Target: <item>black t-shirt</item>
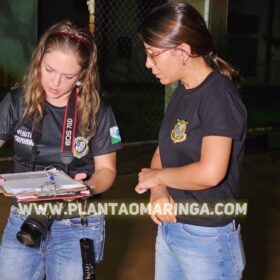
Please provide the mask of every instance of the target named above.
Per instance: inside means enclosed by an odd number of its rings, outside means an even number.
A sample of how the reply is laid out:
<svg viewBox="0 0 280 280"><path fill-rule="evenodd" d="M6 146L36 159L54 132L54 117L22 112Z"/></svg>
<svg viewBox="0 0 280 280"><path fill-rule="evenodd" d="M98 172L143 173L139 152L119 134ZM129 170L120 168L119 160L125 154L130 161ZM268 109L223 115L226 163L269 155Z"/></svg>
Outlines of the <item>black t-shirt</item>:
<svg viewBox="0 0 280 280"><path fill-rule="evenodd" d="M170 194L176 202L189 203L207 203L207 206L216 204L214 203L233 201L238 198L238 187L242 160L244 152L244 145L246 133L246 123L247 115L246 110L241 100L239 92L230 80L216 71L212 71L208 76L200 85L192 89L187 89L182 85L174 92L171 98L162 123L159 135L159 145L162 164L163 168L172 167L179 167L199 161L200 159L202 140L204 136L225 136L233 139L231 156L227 173L224 179L216 186L210 189L195 191L174 189L170 185L168 189ZM209 215L209 216L182 215L176 218L179 222L205 226L222 226L228 223L233 218L228 216Z"/></svg>
<svg viewBox="0 0 280 280"><path fill-rule="evenodd" d="M122 147L117 125L115 118L110 106L103 102L97 118L97 128L95 136L88 139L81 137L77 123L74 145L74 158L69 167L69 174L73 177L76 173L85 172L89 177L94 171L94 166L93 157L110 153L118 150ZM29 118L23 118L23 95L20 90L16 90L7 94L0 105L0 140L6 140L13 139L14 147L14 152L15 172L22 172L30 170L31 152L33 144L32 135L32 130L33 120ZM65 107L56 107L45 101L45 114L42 121L42 132L37 144L38 148L38 153L35 163L35 170L41 170L48 166L52 166L61 169L65 169L60 158L60 151L64 118Z"/></svg>

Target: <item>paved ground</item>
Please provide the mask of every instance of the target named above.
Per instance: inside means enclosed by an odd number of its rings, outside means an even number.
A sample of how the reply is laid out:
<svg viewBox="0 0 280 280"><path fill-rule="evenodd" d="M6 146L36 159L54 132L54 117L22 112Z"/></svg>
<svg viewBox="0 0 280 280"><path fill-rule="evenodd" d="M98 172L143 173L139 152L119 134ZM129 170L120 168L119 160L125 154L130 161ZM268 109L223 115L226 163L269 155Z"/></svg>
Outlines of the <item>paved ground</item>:
<svg viewBox="0 0 280 280"><path fill-rule="evenodd" d="M244 280L275 280L280 279L280 207L279 203L280 193L280 156L279 152L262 153L246 154L241 182L242 196L248 199L249 210L247 218L241 221L247 262ZM154 244L156 229L149 218L129 217L107 217L107 237L105 249L105 259L99 266L97 272L98 280L114 279L119 280L148 280L153 279L154 251ZM141 199L133 190L136 182L137 172L142 166L147 166L155 144L151 144L134 148L130 147L121 152L119 156L119 174L113 188L105 195L105 199L118 200ZM8 199L0 197L0 235L5 223L8 211ZM10 163L0 163L0 173L5 172L11 168Z"/></svg>

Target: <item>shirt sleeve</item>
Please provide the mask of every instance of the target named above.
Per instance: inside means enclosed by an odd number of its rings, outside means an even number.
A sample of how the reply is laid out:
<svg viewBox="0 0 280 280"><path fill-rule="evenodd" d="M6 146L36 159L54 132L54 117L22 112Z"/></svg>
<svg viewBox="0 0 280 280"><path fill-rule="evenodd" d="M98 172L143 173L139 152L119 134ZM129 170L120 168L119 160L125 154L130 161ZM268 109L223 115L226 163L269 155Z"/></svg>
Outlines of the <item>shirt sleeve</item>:
<svg viewBox="0 0 280 280"><path fill-rule="evenodd" d="M0 139L5 141L9 139L13 136L18 120L17 105L15 101L15 93L8 93L1 102L0 105Z"/></svg>
<svg viewBox="0 0 280 280"><path fill-rule="evenodd" d="M200 111L200 115L202 126L203 136L224 136L232 138L236 140L240 140L243 134L246 129L247 117L246 109L242 102L239 94L237 90L233 92L231 89L223 88L217 88L219 89L212 90L206 93L207 95L203 100L202 105Z"/></svg>
<svg viewBox="0 0 280 280"><path fill-rule="evenodd" d="M110 153L121 149L122 148L120 132L113 112L109 105L103 103L99 114L97 120L97 124L96 133L92 140L91 146L93 155L97 156Z"/></svg>

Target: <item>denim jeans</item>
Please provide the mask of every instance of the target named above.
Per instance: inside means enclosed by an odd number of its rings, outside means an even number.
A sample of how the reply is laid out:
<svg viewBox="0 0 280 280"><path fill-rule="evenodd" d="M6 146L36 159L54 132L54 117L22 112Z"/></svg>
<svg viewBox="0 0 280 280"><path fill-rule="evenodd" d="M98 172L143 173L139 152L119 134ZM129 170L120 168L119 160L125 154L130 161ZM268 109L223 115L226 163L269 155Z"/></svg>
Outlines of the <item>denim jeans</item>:
<svg viewBox="0 0 280 280"><path fill-rule="evenodd" d="M219 280L223 279L228 280L236 280L242 278L242 274L245 264L244 252L240 232L240 225L236 230L234 222L222 227L205 227L179 223L173 224L164 224L158 227L158 232L156 242L156 256L155 279L160 280Z"/></svg>
<svg viewBox="0 0 280 280"><path fill-rule="evenodd" d="M91 216L87 217L89 225L84 228L81 224L81 218L67 219L53 222L48 232L46 237L42 239L39 248L30 248L23 245L17 240L16 235L27 216L19 215L18 207L12 206L10 215L2 239L0 247L0 280L7 280L24 279L22 280L43 279L46 274L47 280L58 280L62 279L75 280L79 280L83 279L81 253L79 240L84 237L92 239L94 243L95 259L96 263L100 262L103 256L103 252L105 235L105 225L104 216Z"/></svg>

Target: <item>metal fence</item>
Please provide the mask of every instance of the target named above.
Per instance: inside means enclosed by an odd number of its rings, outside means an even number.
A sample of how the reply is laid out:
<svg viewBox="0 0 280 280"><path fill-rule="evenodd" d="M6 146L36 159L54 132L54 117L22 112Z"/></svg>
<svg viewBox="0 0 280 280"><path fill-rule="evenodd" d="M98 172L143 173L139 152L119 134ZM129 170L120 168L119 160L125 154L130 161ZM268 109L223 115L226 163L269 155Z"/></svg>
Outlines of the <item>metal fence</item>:
<svg viewBox="0 0 280 280"><path fill-rule="evenodd" d="M95 0L95 32L97 40L99 55L99 64L103 95L108 99L113 108L118 121L124 142L128 142L157 139L157 135L164 112L164 88L152 75L149 70L145 68L145 56L142 43L137 36L137 26L153 8L167 2L167 0ZM260 1L250 0L246 1L240 0L228 0L227 44L224 48L227 53L226 58L230 58L241 69L241 73L245 76L256 76L256 65L259 45L261 10ZM39 0L38 5L38 29L39 37L51 24L64 19L69 19L79 25L88 26L88 12L86 0ZM1 78L0 83L6 89L8 78Z"/></svg>
<svg viewBox="0 0 280 280"><path fill-rule="evenodd" d="M137 36L137 28L139 24L151 9L164 3L166 0L124 0L120 1L114 0L97 0L95 9L96 13L96 18L95 35L96 33L99 55L99 64L102 88L102 92L109 101L114 110L124 142L139 141L157 139L157 135L162 117L164 112L164 88L151 74L149 70L145 68L145 55L142 42Z"/></svg>

